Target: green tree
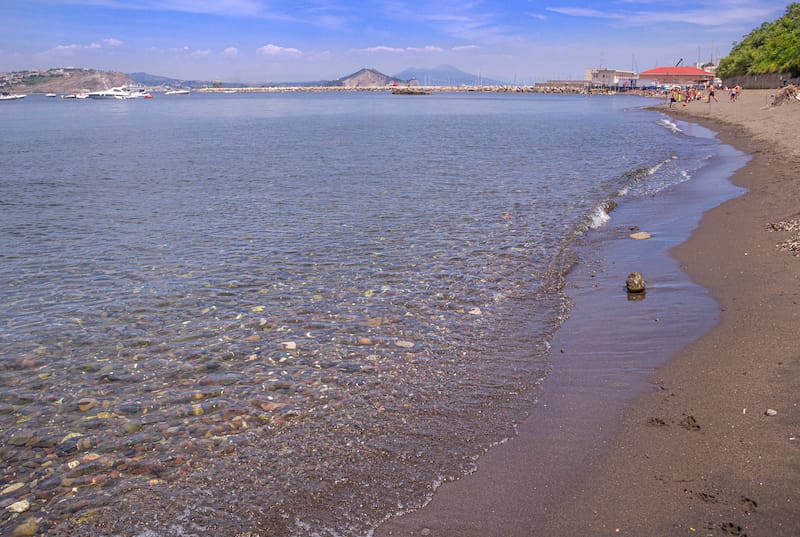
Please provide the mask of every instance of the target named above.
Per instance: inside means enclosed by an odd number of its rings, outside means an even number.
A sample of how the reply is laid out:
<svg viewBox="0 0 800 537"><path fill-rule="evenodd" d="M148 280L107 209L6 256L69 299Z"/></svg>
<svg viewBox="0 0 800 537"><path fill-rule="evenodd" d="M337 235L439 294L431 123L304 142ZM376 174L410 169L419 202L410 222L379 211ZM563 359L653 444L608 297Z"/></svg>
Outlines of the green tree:
<svg viewBox="0 0 800 537"><path fill-rule="evenodd" d="M721 60L717 73L720 78L743 75L755 75L773 73L789 73L793 76L800 76L800 3L795 2L789 5L784 16L771 23L766 22L751 32L739 43L735 43L729 55Z"/></svg>

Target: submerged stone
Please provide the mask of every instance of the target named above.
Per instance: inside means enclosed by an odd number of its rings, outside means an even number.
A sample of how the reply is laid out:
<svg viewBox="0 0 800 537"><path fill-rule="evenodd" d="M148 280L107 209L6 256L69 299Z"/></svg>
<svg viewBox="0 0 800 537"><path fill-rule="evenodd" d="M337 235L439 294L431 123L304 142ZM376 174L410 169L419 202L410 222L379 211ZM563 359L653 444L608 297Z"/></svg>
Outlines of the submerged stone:
<svg viewBox="0 0 800 537"><path fill-rule="evenodd" d="M24 499L13 503L6 508L6 510L12 513L22 513L30 509L30 500Z"/></svg>
<svg viewBox="0 0 800 537"><path fill-rule="evenodd" d="M1 492L0 490L0 495L4 495L12 493L25 486L25 483L19 482L18 482L5 487Z"/></svg>
<svg viewBox="0 0 800 537"><path fill-rule="evenodd" d="M36 535L38 531L38 520L35 518L29 518L24 522L15 528L12 534L12 537L32 537Z"/></svg>
<svg viewBox="0 0 800 537"><path fill-rule="evenodd" d="M630 238L637 240L646 240L651 238L650 234L646 232L638 232L630 235Z"/></svg>
<svg viewBox="0 0 800 537"><path fill-rule="evenodd" d="M98 403L96 399L90 398L82 398L76 401L74 406L77 410L81 412L85 412L90 410L94 408Z"/></svg>

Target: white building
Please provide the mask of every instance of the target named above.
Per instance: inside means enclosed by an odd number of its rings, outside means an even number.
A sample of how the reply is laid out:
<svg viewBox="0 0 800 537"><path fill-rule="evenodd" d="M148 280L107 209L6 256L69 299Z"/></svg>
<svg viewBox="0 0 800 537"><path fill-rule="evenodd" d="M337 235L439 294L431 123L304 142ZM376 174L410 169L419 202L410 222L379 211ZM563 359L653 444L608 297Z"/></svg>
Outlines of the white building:
<svg viewBox="0 0 800 537"><path fill-rule="evenodd" d="M592 87L636 87L636 83L639 78L638 73L631 71L624 71L599 67L597 68L587 68L585 74L585 80L590 83Z"/></svg>

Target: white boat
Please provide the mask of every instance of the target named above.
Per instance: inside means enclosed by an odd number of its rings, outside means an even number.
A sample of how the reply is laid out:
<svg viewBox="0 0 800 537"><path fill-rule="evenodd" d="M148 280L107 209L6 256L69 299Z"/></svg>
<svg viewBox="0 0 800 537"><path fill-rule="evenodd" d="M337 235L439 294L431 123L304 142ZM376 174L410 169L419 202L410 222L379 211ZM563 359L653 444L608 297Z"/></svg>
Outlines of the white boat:
<svg viewBox="0 0 800 537"><path fill-rule="evenodd" d="M0 94L0 100L16 100L24 98L27 95L23 94L14 94L2 93L4 94Z"/></svg>
<svg viewBox="0 0 800 537"><path fill-rule="evenodd" d="M55 93L48 93L44 96L48 97L53 98L57 97L57 94Z"/></svg>
<svg viewBox="0 0 800 537"><path fill-rule="evenodd" d="M128 86L122 88L130 94L130 98L142 98L149 99L153 98L152 94L151 94L142 86Z"/></svg>
<svg viewBox="0 0 800 537"><path fill-rule="evenodd" d="M128 99L132 98L131 93L122 87L113 87L108 89L100 91L94 92L89 92L87 95L88 98L93 99Z"/></svg>
<svg viewBox="0 0 800 537"><path fill-rule="evenodd" d="M165 92L165 95L185 95L190 93L190 91L186 89L180 89L176 90L169 90Z"/></svg>

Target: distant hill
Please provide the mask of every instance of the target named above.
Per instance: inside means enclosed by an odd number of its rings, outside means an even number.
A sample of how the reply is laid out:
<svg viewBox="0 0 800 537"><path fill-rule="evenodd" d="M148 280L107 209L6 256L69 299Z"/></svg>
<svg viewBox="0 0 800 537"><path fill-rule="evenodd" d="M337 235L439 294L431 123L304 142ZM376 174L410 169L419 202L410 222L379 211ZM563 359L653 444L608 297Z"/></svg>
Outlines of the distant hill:
<svg viewBox="0 0 800 537"><path fill-rule="evenodd" d="M131 78L138 84L148 87L157 87L159 86L177 88L194 88L207 87L208 83L206 82L194 81L187 81L168 77L149 74L141 72L130 73Z"/></svg>
<svg viewBox="0 0 800 537"><path fill-rule="evenodd" d="M184 84L182 80L140 72L133 73L130 73L131 78L138 84L145 86L173 86L178 87Z"/></svg>
<svg viewBox="0 0 800 537"><path fill-rule="evenodd" d="M158 86L178 88L182 87L195 89L212 86L231 88L244 87L350 87L354 88L392 85L394 82L406 84L406 81L391 77L373 69L366 68L333 81L327 80L296 82L285 82L275 83L271 82L253 83L240 83L197 81L188 81L144 73L132 73L131 76L135 82L149 87Z"/></svg>
<svg viewBox="0 0 800 537"><path fill-rule="evenodd" d="M403 80L399 78L386 75L376 70L364 68L350 75L343 77L329 85L354 88L363 87L390 86L394 84L406 84L408 80Z"/></svg>
<svg viewBox="0 0 800 537"><path fill-rule="evenodd" d="M185 80L139 72L129 74L83 68L66 68L23 71L11 73L0 73L0 90L5 92L26 93L76 93L82 90L95 91L117 86L136 84L152 88L164 87L197 89L214 86L230 88L253 87L285 87L289 86L306 87L310 86L360 88L416 84L440 86L449 85L457 86L464 85L504 85L500 81L484 79L449 66L441 66L434 69L408 69L394 76L384 74L374 69L366 68L333 81L294 82L284 83L235 83L215 81Z"/></svg>
<svg viewBox="0 0 800 537"><path fill-rule="evenodd" d="M468 73L449 65L442 65L432 69L418 68L413 67L396 74L395 77L401 79L416 79L422 86L456 86L505 85L508 83L501 81L487 78L483 78L479 75Z"/></svg>
<svg viewBox="0 0 800 537"><path fill-rule="evenodd" d="M223 83L218 81L188 80L178 79L164 76L154 75L142 72L130 73L131 77L136 83L146 87L160 87L197 89L209 87L216 85L232 88L245 87L252 86L252 84L234 83L227 82Z"/></svg>
<svg viewBox="0 0 800 537"><path fill-rule="evenodd" d="M82 90L95 91L134 83L130 76L124 73L81 68L58 68L56 69L21 71L9 73L0 73L0 90L5 92L22 93L76 93Z"/></svg>

